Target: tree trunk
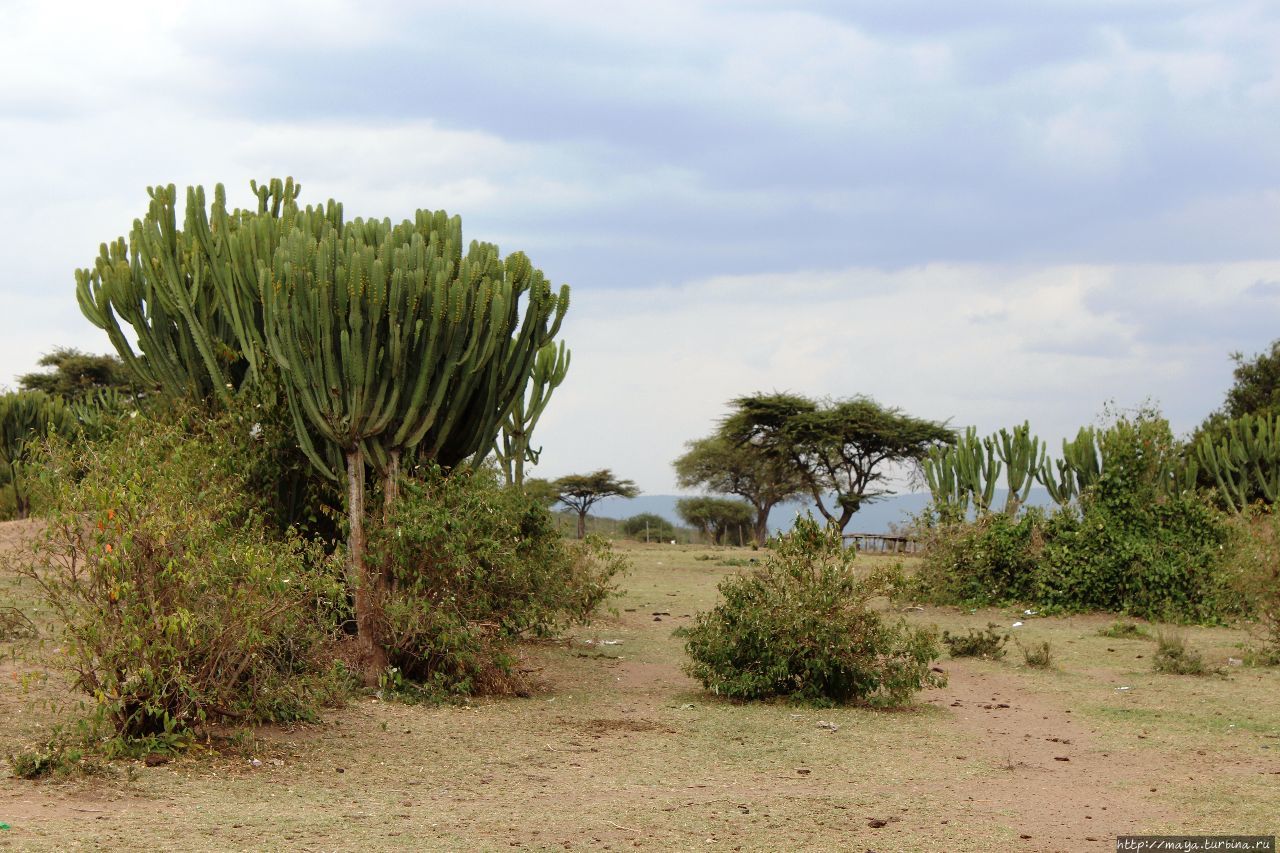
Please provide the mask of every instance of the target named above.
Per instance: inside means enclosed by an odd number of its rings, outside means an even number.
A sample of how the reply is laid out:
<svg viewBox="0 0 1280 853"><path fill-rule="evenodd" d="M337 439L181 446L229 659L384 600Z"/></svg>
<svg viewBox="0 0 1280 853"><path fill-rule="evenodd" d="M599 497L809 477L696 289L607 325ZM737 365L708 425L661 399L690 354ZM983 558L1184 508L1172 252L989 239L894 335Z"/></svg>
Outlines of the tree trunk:
<svg viewBox="0 0 1280 853"><path fill-rule="evenodd" d="M29 514L29 502L24 496L19 485L19 477L17 467L14 463L10 465L10 480L15 502L15 508L16 518L20 520L26 519Z"/></svg>
<svg viewBox="0 0 1280 853"><path fill-rule="evenodd" d="M756 506L757 514L756 522L753 527L753 537L757 546L764 547L768 538L768 520L772 506L770 505Z"/></svg>
<svg viewBox="0 0 1280 853"><path fill-rule="evenodd" d="M582 511L578 514L577 537L580 540L585 538L586 530L586 511Z"/></svg>
<svg viewBox="0 0 1280 853"><path fill-rule="evenodd" d="M363 678L366 686L375 686L388 663L386 653L379 640L379 618L378 583L370 575L365 560L364 506L365 499L363 451L357 446L347 452L348 504L349 528L348 550L349 554L348 584L352 587L356 617L358 646L364 668Z"/></svg>
<svg viewBox="0 0 1280 853"><path fill-rule="evenodd" d="M383 492L384 497L383 516L383 522L389 522L395 504L399 498L399 484L401 453L401 449L394 449L389 452L389 458L387 470L384 475Z"/></svg>

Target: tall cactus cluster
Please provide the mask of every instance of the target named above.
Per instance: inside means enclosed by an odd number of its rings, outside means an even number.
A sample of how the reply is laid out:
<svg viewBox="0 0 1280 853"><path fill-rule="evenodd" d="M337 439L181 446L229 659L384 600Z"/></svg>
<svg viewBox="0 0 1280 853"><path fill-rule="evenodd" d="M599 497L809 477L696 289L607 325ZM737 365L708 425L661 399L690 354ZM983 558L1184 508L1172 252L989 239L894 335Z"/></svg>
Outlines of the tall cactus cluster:
<svg viewBox="0 0 1280 853"><path fill-rule="evenodd" d="M257 209L228 211L221 184L207 213L203 188L188 188L182 229L177 228L175 187L151 188L148 213L135 223L129 240L102 247L95 268L77 272L77 294L84 315L107 332L125 363L155 388L176 395L227 400L242 389L264 382L266 359L274 362L292 413L298 445L317 470L329 478L347 480L350 561L362 648L377 662L375 598L380 580L370 577L363 562L364 479L367 465L383 476L385 501L394 501L396 477L406 454L448 467L484 457L538 369L540 354L552 345L570 301L567 285L556 290L522 252L502 258L496 245L472 241L464 250L460 218L422 210L410 221L344 219L341 203L298 207L299 185L290 179L252 185ZM135 352L121 321L132 328L139 349Z"/></svg>
<svg viewBox="0 0 1280 853"><path fill-rule="evenodd" d="M17 518L26 518L30 509L30 497L25 481L25 469L31 458L33 450L40 440L52 433L68 434L76 429L77 421L72 409L59 398L50 396L40 391L23 391L0 396L0 463L5 469L14 497Z"/></svg>
<svg viewBox="0 0 1280 853"><path fill-rule="evenodd" d="M1225 434L1218 437L1208 435L1202 438L1195 448L1198 461L1213 478L1224 503L1234 512L1239 513L1257 499L1272 505L1280 498L1280 418L1269 414L1243 416L1228 422Z"/></svg>
<svg viewBox="0 0 1280 853"><path fill-rule="evenodd" d="M991 512L995 488L1003 471L1006 491L1004 513L1015 516L1038 481L1056 504L1065 508L1087 490L1096 485L1105 471L1107 434L1090 427L1082 428L1073 439L1063 441L1061 458L1050 458L1042 441L1031 434L1029 423L1024 424L983 438L970 426L953 447L936 448L925 462L925 473L935 507L944 518L963 518L971 506L980 515ZM1280 494L1280 421L1268 424L1246 422L1233 427L1230 439L1214 445L1204 444L1197 449L1205 467L1220 476L1224 492L1230 489L1237 498L1252 487L1268 496L1273 488ZM1161 457L1151 475L1161 493L1172 495L1194 490L1198 467L1196 461ZM1268 486L1254 483L1265 476L1273 477Z"/></svg>
<svg viewBox="0 0 1280 853"><path fill-rule="evenodd" d="M1029 424L1025 423L1011 431L1003 429L990 436L980 437L975 427L968 427L953 446L934 448L924 462L925 474L936 506L944 516L956 519L963 518L971 505L979 515L990 513L1001 474L1005 474L1006 499L1003 511L1013 516L1025 501L1044 457L1044 448L1039 439L1031 435Z"/></svg>
<svg viewBox="0 0 1280 853"><path fill-rule="evenodd" d="M501 433L494 444L493 451L508 484L523 487L525 463L538 464L542 448L534 449L531 444L531 436L554 391L563 382L570 364L571 354L561 341L558 345L550 344L539 351L526 387L516 398L514 404L502 424Z"/></svg>

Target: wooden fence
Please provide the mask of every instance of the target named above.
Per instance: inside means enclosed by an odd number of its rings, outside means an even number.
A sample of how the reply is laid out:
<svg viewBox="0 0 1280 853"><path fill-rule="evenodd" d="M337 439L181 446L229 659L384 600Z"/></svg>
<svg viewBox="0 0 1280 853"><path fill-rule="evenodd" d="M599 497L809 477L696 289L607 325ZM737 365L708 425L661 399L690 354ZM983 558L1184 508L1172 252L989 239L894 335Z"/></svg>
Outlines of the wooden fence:
<svg viewBox="0 0 1280 853"><path fill-rule="evenodd" d="M920 553L923 549L922 544L919 540L910 537L879 534L855 533L845 533L844 539L853 543L859 552L870 553L908 555Z"/></svg>

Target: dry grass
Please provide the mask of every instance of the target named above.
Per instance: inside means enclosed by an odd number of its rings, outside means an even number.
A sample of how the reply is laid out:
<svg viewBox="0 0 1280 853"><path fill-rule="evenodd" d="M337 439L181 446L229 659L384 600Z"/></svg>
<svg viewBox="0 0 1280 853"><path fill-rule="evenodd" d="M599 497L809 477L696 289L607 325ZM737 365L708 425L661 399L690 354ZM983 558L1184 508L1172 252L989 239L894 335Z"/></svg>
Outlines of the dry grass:
<svg viewBox="0 0 1280 853"><path fill-rule="evenodd" d="M899 712L730 704L706 695L681 672L681 641L671 633L714 602L716 582L737 568L719 563L759 556L747 550L639 545L630 549L636 566L610 615L564 642L529 646L527 664L544 683L535 697L454 707L411 706L359 699L318 725L259 731L239 748L202 751L165 765L121 764L102 776L62 784L0 779L0 848L46 850L75 848L190 850L710 850L1110 850L1115 833L1140 831L1275 832L1275 791L1280 774L1280 671L1233 668L1227 679L1188 679L1151 672L1151 642L1098 636L1109 618L1029 619L1014 634L1024 642L1052 642L1055 669L1037 671L1011 662L944 661L951 685L923 695L919 707ZM55 680L23 692L17 682L38 673L39 640L0 645L5 657L0 752L13 751L53 719L34 700L66 696ZM906 613L908 619L957 631L1016 621L1010 612L931 609ZM1224 662L1244 633L1194 628L1189 637L1211 662ZM0 549L0 589L40 625L40 615L22 588L12 588ZM25 535L27 529L0 525L0 543Z"/></svg>

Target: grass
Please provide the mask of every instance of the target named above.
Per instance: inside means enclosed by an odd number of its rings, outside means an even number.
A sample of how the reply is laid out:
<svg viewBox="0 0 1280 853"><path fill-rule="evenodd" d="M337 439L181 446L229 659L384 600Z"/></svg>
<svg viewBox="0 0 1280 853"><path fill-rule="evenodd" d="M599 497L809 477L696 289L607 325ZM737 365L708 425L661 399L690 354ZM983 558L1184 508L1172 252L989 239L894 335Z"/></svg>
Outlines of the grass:
<svg viewBox="0 0 1280 853"><path fill-rule="evenodd" d="M961 633L995 623L1024 644L1052 643L1055 668L1044 670L984 659L945 660L949 688L926 692L914 709L896 712L729 703L708 695L682 673L680 628L715 601L718 580L745 567L718 564L761 554L692 546L624 545L635 564L610 615L560 641L528 645L524 666L542 678L542 688L530 698L435 707L358 698L317 725L270 728L207 744L164 765L118 762L97 776L57 783L0 779L0 819L13 829L0 835L0 849L124 848L250 850L338 849L403 850L991 850L1110 849L1117 832L1275 832L1274 789L1280 775L1280 671L1234 668L1227 679L1188 679L1151 672L1151 643L1098 636L1104 617L1026 619L996 610L903 609L903 618ZM0 755L37 741L75 699L56 674L42 679L41 659L53 656L52 628L27 589L12 584L0 551L0 589L40 627L43 637L3 643ZM1222 629L1188 629L1188 638L1211 664L1231 653L1244 633Z"/></svg>

